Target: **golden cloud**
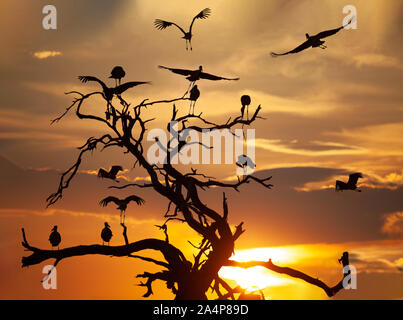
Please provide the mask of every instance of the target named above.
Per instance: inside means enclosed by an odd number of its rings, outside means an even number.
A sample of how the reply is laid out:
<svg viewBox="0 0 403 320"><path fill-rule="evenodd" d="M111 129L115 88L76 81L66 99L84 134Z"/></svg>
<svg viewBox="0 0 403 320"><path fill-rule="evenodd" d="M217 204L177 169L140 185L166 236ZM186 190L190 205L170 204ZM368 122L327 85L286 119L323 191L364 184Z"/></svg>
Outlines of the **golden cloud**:
<svg viewBox="0 0 403 320"><path fill-rule="evenodd" d="M59 51L38 51L33 54L35 58L40 59L45 59L51 57L53 57L58 56L63 54Z"/></svg>
<svg viewBox="0 0 403 320"><path fill-rule="evenodd" d="M382 227L382 232L392 236L403 236L403 212L399 210L399 212L390 213L384 216L384 223Z"/></svg>

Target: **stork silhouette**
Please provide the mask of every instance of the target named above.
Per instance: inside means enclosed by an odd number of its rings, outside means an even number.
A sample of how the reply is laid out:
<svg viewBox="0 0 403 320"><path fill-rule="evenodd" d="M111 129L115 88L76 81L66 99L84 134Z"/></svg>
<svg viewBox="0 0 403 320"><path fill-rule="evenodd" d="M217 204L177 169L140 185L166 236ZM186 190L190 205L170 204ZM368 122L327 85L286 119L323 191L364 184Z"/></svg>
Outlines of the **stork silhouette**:
<svg viewBox="0 0 403 320"><path fill-rule="evenodd" d="M59 245L61 241L61 236L59 232L57 230L57 225L53 227L51 231L52 231L49 237L49 242L51 243L52 247L56 247L57 246L59 251Z"/></svg>
<svg viewBox="0 0 403 320"><path fill-rule="evenodd" d="M352 18L347 24L337 28L321 32L315 35L311 36L307 33L306 34L306 41L294 49L284 53L277 53L271 52L271 56L274 57L283 56L285 55L297 53L302 51L311 47L313 48L320 47L321 49L325 49L328 47L324 45L325 41L321 40L322 39L333 35L337 33L341 30L348 26L353 20Z"/></svg>
<svg viewBox="0 0 403 320"><path fill-rule="evenodd" d="M106 242L108 243L108 246L113 235L109 225L108 222L105 222L104 225L104 227L101 232L101 237L103 241L103 246L105 241Z"/></svg>
<svg viewBox="0 0 403 320"><path fill-rule="evenodd" d="M151 82L145 81L136 81L128 82L124 83L112 88L108 87L104 82L97 78L93 76L78 76L78 78L82 83L86 83L90 81L98 82L101 86L103 91L104 98L109 102L111 101L114 95L119 95L126 91L127 90L133 87L144 84L148 84Z"/></svg>
<svg viewBox="0 0 403 320"><path fill-rule="evenodd" d="M121 80L126 74L124 70L121 66L116 66L112 69L111 74L112 75L108 78L112 78L115 79L115 86L116 86L121 84Z"/></svg>
<svg viewBox="0 0 403 320"><path fill-rule="evenodd" d="M131 195L124 199L119 199L115 197L111 196L107 197L100 201L100 205L104 207L105 207L111 202L113 202L118 206L117 209L120 210L120 223L124 225L125 216L125 212L129 203L132 201L136 202L136 204L140 206L145 203L144 199L141 198L135 195Z"/></svg>
<svg viewBox="0 0 403 320"><path fill-rule="evenodd" d="M361 190L359 189L357 189L357 183L359 178L362 178L362 173L354 173L349 175L349 179L347 183L344 182L336 179L335 190L336 191L351 190L359 192L361 192Z"/></svg>
<svg viewBox="0 0 403 320"><path fill-rule="evenodd" d="M186 77L187 80L191 82L187 90L184 95L185 96L194 85L197 80L204 79L214 81L225 80L234 81L239 80L239 76L238 78L227 78L210 74L208 73L203 72L203 67L199 65L199 68L195 70L182 69L166 67L160 65L159 68L168 70L176 74L178 74Z"/></svg>
<svg viewBox="0 0 403 320"><path fill-rule="evenodd" d="M192 114L194 114L194 110L196 102L200 95L200 90L199 90L197 85L194 85L192 89L190 91L190 102L189 115L193 106L193 110Z"/></svg>
<svg viewBox="0 0 403 320"><path fill-rule="evenodd" d="M248 108L251 103L251 99L249 95L243 95L241 98L241 102L242 106L241 110L242 118L243 119L245 107L247 107L247 120L249 120L248 115Z"/></svg>
<svg viewBox="0 0 403 320"><path fill-rule="evenodd" d="M187 51L189 47L192 52L192 46L191 41L193 36L192 31L193 25L196 19L206 19L210 16L211 10L210 8L206 8L203 10L194 17L190 25L189 30L188 32L185 32L185 30L177 24L173 22L165 21L166 20L156 19L154 22L155 27L159 30L162 30L173 25L177 27L183 34L184 36L181 38L186 40L186 49Z"/></svg>
<svg viewBox="0 0 403 320"><path fill-rule="evenodd" d="M116 178L119 171L123 171L123 169L121 166L117 166L115 165L114 167L113 165L109 171L109 172L102 168L99 169L98 173L98 177L101 178L109 179L114 180L117 182L119 182Z"/></svg>

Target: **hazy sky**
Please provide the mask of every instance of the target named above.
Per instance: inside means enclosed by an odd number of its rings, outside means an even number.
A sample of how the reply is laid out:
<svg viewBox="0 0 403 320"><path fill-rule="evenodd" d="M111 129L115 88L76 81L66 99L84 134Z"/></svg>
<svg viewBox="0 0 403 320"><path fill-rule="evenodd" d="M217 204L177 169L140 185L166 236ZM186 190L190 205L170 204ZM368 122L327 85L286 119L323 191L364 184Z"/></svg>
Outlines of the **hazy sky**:
<svg viewBox="0 0 403 320"><path fill-rule="evenodd" d="M228 193L232 225L244 220L247 231L238 242L239 249L310 244L317 256L325 256L329 265L311 262L297 264L330 282L338 281L340 270L337 260L344 250L350 249L363 277L358 291L341 294L345 298L402 298L403 240L403 151L402 58L403 4L398 0L327 1L323 0L260 0L168 1L157 0L125 1L15 1L0 1L0 99L0 253L0 298L141 298L142 290L132 276L150 266L140 262L96 257L71 259L60 264L61 287L57 292L47 293L38 285L42 266L21 270L20 259L24 252L20 246L20 227L25 226L31 243L46 248L48 233L54 224L59 224L63 235L63 246L96 242L104 220L111 220L118 244L120 232L115 209L98 207L99 199L110 193L107 182L100 183L91 172L117 161L130 170L133 161L119 152L97 152L85 158L81 173L62 201L50 210L45 210L44 199L57 188L59 173L73 163L79 146L89 137L102 133L99 125L76 120L72 114L51 127L49 122L70 104L71 98L63 93L74 89L86 92L99 88L95 85L80 84L77 75L93 75L114 83L106 78L114 65L122 65L127 73L125 80L152 81L152 85L136 87L123 96L133 103L146 99L176 98L182 95L188 84L186 80L165 70L158 69L157 65L193 69L203 64L204 71L226 77L241 77L237 82L198 82L201 94L195 109L216 122L223 122L239 113L241 95L248 93L252 99L250 113L261 104L263 120L256 121L256 160L258 175L273 175L274 188L270 191L251 184L243 188L242 193ZM141 192L148 205L128 211L131 240L147 237L163 237L152 225L159 222L166 207L165 201L151 192ZM344 30L326 40L327 50L310 49L300 53L272 59L269 53L288 51L305 41L305 33L313 34L340 26L344 20L343 7L352 4L357 8L357 30ZM155 18L171 20L187 28L193 16L206 7L212 8L211 17L194 24L193 53L185 51L185 43L177 29L156 30L152 25ZM333 188L335 179L347 179L350 172L363 172L363 193L334 194ZM47 4L56 5L58 15L57 30L43 30L42 25L42 7ZM149 107L147 117L159 117L150 127L161 127L170 117L172 105ZM223 179L235 176L235 165L201 166L210 175ZM324 298L323 293L297 282L299 298ZM298 298L290 285L268 294L274 298ZM221 192L214 190L202 195L206 202L220 206ZM103 113L97 99L87 105L88 110ZM127 177L145 177L138 169L124 172ZM182 114L188 111L188 101L177 104ZM174 225L172 234L184 234L180 225ZM161 288L159 297L166 298L169 294ZM186 239L176 238L177 242L186 246ZM78 290L78 283L85 283L85 290ZM98 262L100 267L90 272Z"/></svg>

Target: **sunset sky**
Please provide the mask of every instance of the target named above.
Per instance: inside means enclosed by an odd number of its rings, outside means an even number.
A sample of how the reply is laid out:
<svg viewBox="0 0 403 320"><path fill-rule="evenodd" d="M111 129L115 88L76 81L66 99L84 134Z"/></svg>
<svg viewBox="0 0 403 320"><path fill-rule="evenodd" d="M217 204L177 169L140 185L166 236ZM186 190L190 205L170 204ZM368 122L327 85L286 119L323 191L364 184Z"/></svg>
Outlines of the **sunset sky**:
<svg viewBox="0 0 403 320"><path fill-rule="evenodd" d="M196 69L201 64L206 72L226 77L240 77L239 81L199 81L200 96L195 109L213 121L222 123L239 114L241 94L249 94L252 99L250 114L260 105L263 119L256 120L256 176L272 175L273 190L268 190L252 183L242 187L241 193L228 191L231 226L243 221L246 231L237 242L235 258L242 260L265 260L272 258L274 263L295 268L334 285L341 279L341 266L337 261L345 250L351 253L350 261L358 270L358 289L341 292L334 299L403 299L403 56L402 52L403 4L400 0L335 1L331 0L203 0L198 1L128 0L107 1L85 0L20 1L2 0L0 4L0 84L0 299L140 299L145 292L135 275L144 271L159 270L154 266L134 259L91 256L63 260L58 267L58 289L47 291L41 285L43 264L21 269L21 257L27 254L21 246L21 227L25 228L30 245L49 249L48 236L52 227L58 224L62 237L61 247L102 242L99 235L105 220L110 222L114 234L111 245L123 244L118 212L112 207L102 208L97 204L106 195L129 195L129 190L119 193L107 189L111 182L97 180L95 174L100 167L121 164L125 169L121 179L144 181L145 172L133 168L133 160L118 149L94 153L85 157L79 174L61 201L47 210L45 200L49 194L56 191L61 173L74 163L78 148L90 137L104 133L99 125L76 119L72 113L56 124L50 125L50 121L65 110L72 100L64 92L75 90L87 93L99 89L96 84L82 84L77 79L77 75L94 75L113 86L113 81L107 78L115 65L122 65L126 71L125 81L152 81L151 85L136 87L123 95L126 100L135 104L147 98L154 100L179 98L189 85L186 80L156 66ZM323 291L297 280L262 269L241 270L225 268L221 273L249 290L261 288L269 299L328 299ZM150 190L135 191L147 201L144 207L129 207L127 215L129 241L165 236L153 225L161 224L168 202ZM344 18L343 9L347 4L357 7L357 30L343 30L326 40L327 50L310 49L294 55L272 58L270 52L285 52L305 41L305 33L313 34L341 26ZM212 8L211 17L194 24L193 53L185 51L185 43L177 29L155 30L153 20L159 17L187 27L193 16L206 7ZM184 225L173 223L169 226L170 238L190 258L193 250L186 240L197 242L199 236ZM364 177L359 183L363 192L334 193L335 179L347 180L351 172L362 172ZM146 118L158 117L149 128L164 128L171 115L172 104L148 107ZM237 166L231 165L200 165L200 170L215 178L232 180ZM57 30L43 30L42 25L42 7L51 3L57 7ZM214 189L201 194L203 201L220 210L223 190ZM170 299L174 297L162 283L155 283L153 299ZM103 113L104 103L95 98L86 105L88 112ZM176 104L182 114L188 113L189 101Z"/></svg>

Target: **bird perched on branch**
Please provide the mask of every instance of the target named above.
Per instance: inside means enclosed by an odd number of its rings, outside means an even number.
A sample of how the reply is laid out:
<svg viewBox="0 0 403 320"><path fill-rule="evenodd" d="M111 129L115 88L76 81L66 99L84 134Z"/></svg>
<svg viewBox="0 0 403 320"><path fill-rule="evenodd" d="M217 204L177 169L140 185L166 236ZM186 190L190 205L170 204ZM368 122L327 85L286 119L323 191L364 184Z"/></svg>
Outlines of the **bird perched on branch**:
<svg viewBox="0 0 403 320"><path fill-rule="evenodd" d="M194 114L194 110L196 102L200 95L200 92L197 85L195 85L190 91L190 95L189 100L190 98L190 102L189 115L193 105L193 110L192 114Z"/></svg>
<svg viewBox="0 0 403 320"><path fill-rule="evenodd" d="M318 47L322 49L326 49L328 47L324 45L325 41L321 40L322 39L333 35L337 33L341 30L348 26L354 20L352 19L345 25L334 29L321 32L315 35L311 36L307 33L306 34L306 41L297 47L290 51L283 53L279 54L277 53L271 52L271 57L276 57L291 54L300 52L311 47L313 48Z"/></svg>
<svg viewBox="0 0 403 320"><path fill-rule="evenodd" d="M359 178L362 178L362 173L354 173L349 175L349 179L347 183L344 182L339 180L336 180L335 191L351 190L359 192L361 192L361 190L359 189L357 189L357 183Z"/></svg>
<svg viewBox="0 0 403 320"><path fill-rule="evenodd" d="M119 95L126 91L127 90L133 87L144 84L148 84L151 82L137 81L128 82L124 83L112 88L108 87L104 82L97 78L93 76L78 76L78 78L82 83L86 83L90 81L98 82L101 86L103 91L103 95L105 99L109 102L111 101L114 95Z"/></svg>
<svg viewBox="0 0 403 320"><path fill-rule="evenodd" d="M189 47L191 51L192 50L192 46L191 42L192 38L192 31L193 25L196 19L205 19L209 17L211 12L211 8L206 8L203 10L194 17L190 25L189 30L188 32L185 32L184 29L175 23L159 19L156 19L154 22L155 27L159 30L162 30L173 25L177 27L184 35L181 39L185 39L186 43L186 49L187 51Z"/></svg>
<svg viewBox="0 0 403 320"><path fill-rule="evenodd" d="M114 165L116 166L112 166L109 172L102 168L99 169L98 173L98 177L100 178L104 178L114 180L117 182L119 182L116 178L119 171L123 171L123 168L120 166Z"/></svg>
<svg viewBox="0 0 403 320"><path fill-rule="evenodd" d="M132 201L136 202L136 204L140 206L141 205L145 203L145 200L135 195L132 195L124 199L119 199L115 197L111 196L107 197L104 199L100 201L100 205L104 207L105 207L111 202L113 202L118 206L117 209L120 210L120 223L124 225L125 216L125 212L129 203Z"/></svg>
<svg viewBox="0 0 403 320"><path fill-rule="evenodd" d="M51 231L52 231L49 237L49 242L51 243L52 247L56 247L57 246L59 251L59 245L61 241L61 236L59 232L57 230L57 225L53 227Z"/></svg>
<svg viewBox="0 0 403 320"><path fill-rule="evenodd" d="M247 120L248 118L248 108L251 103L251 99L249 95L243 95L241 98L241 102L242 106L241 111L242 117L243 119L245 107L247 108Z"/></svg>
<svg viewBox="0 0 403 320"><path fill-rule="evenodd" d="M197 80L204 79L213 81L224 80L239 80L239 78L227 78L219 76L217 76L207 73L203 72L203 67L199 65L199 69L195 70L180 69L176 68L171 68L163 66L159 66L159 68L168 70L176 74L183 75L181 76L186 76L186 79L191 82L190 83L189 87L185 93L185 95L194 84Z"/></svg>
<svg viewBox="0 0 403 320"><path fill-rule="evenodd" d="M103 241L103 246L105 241L106 242L107 242L109 246L110 239L111 239L113 235L109 225L108 222L105 222L104 225L105 226L102 230L101 233L101 237Z"/></svg>
<svg viewBox="0 0 403 320"><path fill-rule="evenodd" d="M112 75L108 78L112 78L115 79L115 86L116 86L121 84L121 80L126 74L124 70L121 66L116 66L112 69L111 74Z"/></svg>

